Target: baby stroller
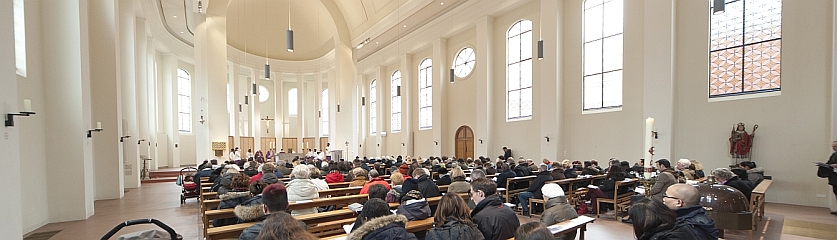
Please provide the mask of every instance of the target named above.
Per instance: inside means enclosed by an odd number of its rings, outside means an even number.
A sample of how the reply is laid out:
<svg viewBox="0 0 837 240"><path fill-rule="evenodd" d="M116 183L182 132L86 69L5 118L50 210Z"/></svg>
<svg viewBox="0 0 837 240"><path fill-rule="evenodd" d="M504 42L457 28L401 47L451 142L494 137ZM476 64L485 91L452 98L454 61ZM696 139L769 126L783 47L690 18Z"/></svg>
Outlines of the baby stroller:
<svg viewBox="0 0 837 240"><path fill-rule="evenodd" d="M114 235L120 230L126 226L136 225L141 224L152 223L166 231L154 230L149 230L137 232L122 235L117 239L122 240L160 240L165 239L178 240L182 239L182 236L178 234L170 227L158 220L154 219L138 219L134 220L128 221L119 224L102 237L101 240L105 240L109 239Z"/></svg>
<svg viewBox="0 0 837 240"><path fill-rule="evenodd" d="M194 175L198 170L193 167L187 167L180 170L180 174L177 181L178 185L182 186L182 192L180 196L180 200L181 204L185 204L186 199L191 198L196 198L200 196L198 185L194 179Z"/></svg>

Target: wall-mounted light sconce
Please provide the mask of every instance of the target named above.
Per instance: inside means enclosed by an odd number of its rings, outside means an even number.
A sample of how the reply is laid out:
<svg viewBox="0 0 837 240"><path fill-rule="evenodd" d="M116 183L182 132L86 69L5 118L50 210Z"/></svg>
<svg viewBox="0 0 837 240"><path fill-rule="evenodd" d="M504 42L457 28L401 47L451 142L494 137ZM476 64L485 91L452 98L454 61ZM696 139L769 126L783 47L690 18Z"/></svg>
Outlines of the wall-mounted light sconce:
<svg viewBox="0 0 837 240"><path fill-rule="evenodd" d="M197 6L198 10L199 13L203 13L203 5L201 0L198 0Z"/></svg>
<svg viewBox="0 0 837 240"><path fill-rule="evenodd" d="M713 14L717 15L719 14L723 14L725 11L725 0L713 0Z"/></svg>
<svg viewBox="0 0 837 240"><path fill-rule="evenodd" d="M437 145L438 145L438 141L434 141L434 144Z"/></svg>
<svg viewBox="0 0 837 240"><path fill-rule="evenodd" d="M401 146L404 147L405 145L405 143L401 143Z"/></svg>
<svg viewBox="0 0 837 240"><path fill-rule="evenodd" d="M101 124L101 122L97 122L96 128L95 129L91 129L87 130L87 138L92 138L92 132L101 132L103 130Z"/></svg>
<svg viewBox="0 0 837 240"><path fill-rule="evenodd" d="M359 144L359 148L362 148L362 144Z"/></svg>
<svg viewBox="0 0 837 240"><path fill-rule="evenodd" d="M244 103L245 105L249 104L249 96L245 95L244 98Z"/></svg>
<svg viewBox="0 0 837 240"><path fill-rule="evenodd" d="M339 114L340 110L340 104L337 104L337 111Z"/></svg>
<svg viewBox="0 0 837 240"><path fill-rule="evenodd" d="M656 129L651 132L654 139L658 139L658 132L656 130Z"/></svg>
<svg viewBox="0 0 837 240"><path fill-rule="evenodd" d="M550 140L551 139L547 136L545 136L546 142L549 142Z"/></svg>
<svg viewBox="0 0 837 240"><path fill-rule="evenodd" d="M455 79L455 71L452 67L449 71L449 81L450 83L454 83Z"/></svg>
<svg viewBox="0 0 837 240"><path fill-rule="evenodd" d="M243 109L242 104L239 104L239 112L243 112Z"/></svg>
<svg viewBox="0 0 837 240"><path fill-rule="evenodd" d="M483 140L481 139L478 140L480 144L483 144Z"/></svg>
<svg viewBox="0 0 837 240"><path fill-rule="evenodd" d="M147 141L145 139L142 139L138 140L138 144L137 142L138 145L142 143L141 142Z"/></svg>
<svg viewBox="0 0 837 240"><path fill-rule="evenodd" d="M31 102L29 99L25 99L24 101L23 99L24 105L24 111L17 113L7 113L6 116L5 126L8 127L13 127L14 125L14 116L28 116L36 114L36 113L32 111L31 106Z"/></svg>
<svg viewBox="0 0 837 240"><path fill-rule="evenodd" d="M396 91L396 96L400 96L402 95L401 92L401 86L399 86L401 85L397 86Z"/></svg>
<svg viewBox="0 0 837 240"><path fill-rule="evenodd" d="M366 100L365 102L366 98L364 97L362 97L361 101L362 99L362 106L365 106L366 104Z"/></svg>
<svg viewBox="0 0 837 240"><path fill-rule="evenodd" d="M123 139L131 138L130 131L126 131L125 136L121 136L120 138L120 142L122 142L125 140Z"/></svg>
<svg viewBox="0 0 837 240"><path fill-rule="evenodd" d="M207 121L204 119L204 116L200 116L200 118L199 122L202 124L203 124Z"/></svg>
<svg viewBox="0 0 837 240"><path fill-rule="evenodd" d="M270 80L270 67L269 62L266 62L265 65L265 69L264 74L265 74L264 76L265 80ZM254 84L255 86L255 83Z"/></svg>
<svg viewBox="0 0 837 240"><path fill-rule="evenodd" d="M318 111L318 117L320 117L321 119L322 115L322 111Z"/></svg>
<svg viewBox="0 0 837 240"><path fill-rule="evenodd" d="M380 144L377 144L377 147L380 147Z"/></svg>

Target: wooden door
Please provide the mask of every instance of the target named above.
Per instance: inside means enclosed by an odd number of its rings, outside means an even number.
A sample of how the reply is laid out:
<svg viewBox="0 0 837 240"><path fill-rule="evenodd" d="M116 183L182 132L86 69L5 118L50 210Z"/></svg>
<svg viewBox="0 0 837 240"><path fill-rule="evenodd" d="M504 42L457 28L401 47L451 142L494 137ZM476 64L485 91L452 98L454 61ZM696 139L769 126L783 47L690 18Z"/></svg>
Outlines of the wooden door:
<svg viewBox="0 0 837 240"><path fill-rule="evenodd" d="M312 150L316 148L315 143L315 138L311 137L306 137L308 138L303 138L303 144L302 146L304 151L300 151L300 153L307 153L310 148Z"/></svg>
<svg viewBox="0 0 837 240"><path fill-rule="evenodd" d="M229 154L234 147L237 146L234 141L234 137L232 136L228 136L227 149L225 150L225 154Z"/></svg>
<svg viewBox="0 0 837 240"><path fill-rule="evenodd" d="M274 147L276 143L276 138L274 137L262 137L260 141L260 150L264 153L265 153L270 149Z"/></svg>
<svg viewBox="0 0 837 240"><path fill-rule="evenodd" d="M468 158L474 158L474 138L473 133L470 127L466 126L461 126L457 131L455 137L455 141L456 157L465 159Z"/></svg>
<svg viewBox="0 0 837 240"><path fill-rule="evenodd" d="M320 139L320 143L318 147L319 150L324 152L327 156L329 154L326 151L326 149L328 145L328 137L321 137Z"/></svg>
<svg viewBox="0 0 837 240"><path fill-rule="evenodd" d="M294 153L298 152L297 147L297 138L283 138L282 141L281 149L283 149L285 153Z"/></svg>
<svg viewBox="0 0 837 240"><path fill-rule="evenodd" d="M252 150L253 154L256 151L255 146L254 138L252 137L240 137L240 150L242 159L246 157L246 154L248 150Z"/></svg>

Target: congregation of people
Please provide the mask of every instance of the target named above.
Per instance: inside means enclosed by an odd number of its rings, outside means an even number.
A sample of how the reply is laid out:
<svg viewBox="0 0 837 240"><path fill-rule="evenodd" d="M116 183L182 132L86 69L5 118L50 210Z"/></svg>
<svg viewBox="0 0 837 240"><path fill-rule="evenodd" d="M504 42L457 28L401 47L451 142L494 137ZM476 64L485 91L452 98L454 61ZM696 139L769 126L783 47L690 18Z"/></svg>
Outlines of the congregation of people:
<svg viewBox="0 0 837 240"><path fill-rule="evenodd" d="M587 215L614 209L612 204L597 205L597 199L634 192L631 188L614 188L618 183L627 179L640 177L645 170L642 159L631 166L629 162L611 159L603 169L596 160L578 161L551 161L544 158L539 164L530 159L512 157L511 149L505 148L496 161L481 156L477 159L440 157L416 158L407 157L359 158L349 161L333 160L316 153L288 160L276 158L275 152L248 152L242 160L238 154L221 164L217 160L203 161L193 179L208 177L213 184L210 191L216 192L221 201L217 209L233 208L236 217L211 221L215 227L247 222L259 222L241 232L239 239L316 239L303 222L295 220L296 216L334 210L335 206L288 210L289 202L305 201L320 198L319 191L328 190L330 183L348 183L348 187L361 187L360 194L368 194L369 198L363 204L346 239L432 239L576 239L575 231L557 237L546 227L579 217L579 206L571 204L564 192L570 188L588 188L581 201L589 205ZM718 239L718 230L701 205L698 190L685 181L704 179L708 176L697 160L681 159L674 163L661 158L653 163L657 182L650 188L651 199L639 194L631 197L630 207L623 221L632 224L636 239ZM764 179L764 170L751 162L743 162L731 168L720 168L710 171L716 183L732 186L749 198L753 187ZM549 181L586 176L605 176L590 185L558 185ZM538 206L540 221L521 224L516 211L519 207L526 218L537 209L529 209L532 199L542 199L544 204ZM430 230L412 233L406 229L408 222L432 218L433 226ZM523 189L508 200L498 190ZM507 184L509 178L534 176L533 180ZM437 204L429 204L427 198L441 197ZM396 210L391 211L388 203L400 203ZM439 186L448 186L441 192Z"/></svg>

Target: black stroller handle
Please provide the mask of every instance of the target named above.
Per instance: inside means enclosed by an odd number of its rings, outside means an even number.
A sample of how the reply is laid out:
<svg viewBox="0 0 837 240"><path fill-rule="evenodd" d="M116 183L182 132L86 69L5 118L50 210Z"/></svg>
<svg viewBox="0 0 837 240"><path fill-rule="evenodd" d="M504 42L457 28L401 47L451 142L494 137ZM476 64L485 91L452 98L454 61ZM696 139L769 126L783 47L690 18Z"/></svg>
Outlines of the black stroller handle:
<svg viewBox="0 0 837 240"><path fill-rule="evenodd" d="M152 223L163 229L170 234L172 240L178 240L175 230L170 227L162 222L156 219L148 218L150 219L139 219L131 220L121 223L115 227L102 237L101 240L106 240L110 238L123 228L126 226L136 225L141 224Z"/></svg>

